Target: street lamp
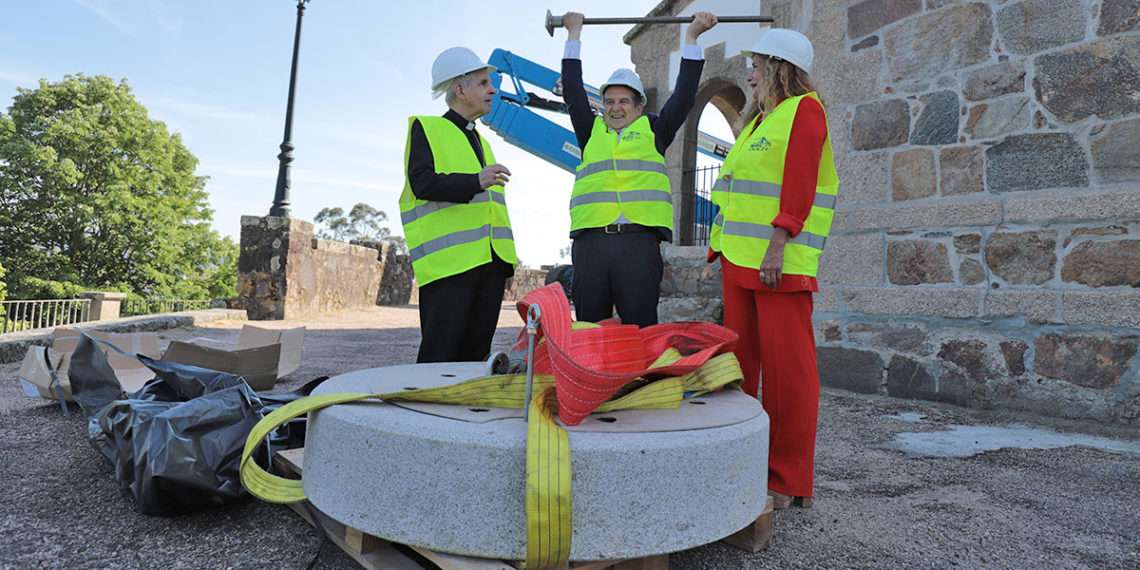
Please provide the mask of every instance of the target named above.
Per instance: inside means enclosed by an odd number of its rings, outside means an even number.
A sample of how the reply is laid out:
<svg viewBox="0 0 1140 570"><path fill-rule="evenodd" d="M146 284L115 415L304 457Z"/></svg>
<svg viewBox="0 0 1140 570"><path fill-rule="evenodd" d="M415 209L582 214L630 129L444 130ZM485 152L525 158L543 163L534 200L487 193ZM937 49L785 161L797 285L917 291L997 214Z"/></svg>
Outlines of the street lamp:
<svg viewBox="0 0 1140 570"><path fill-rule="evenodd" d="M290 175L291 164L294 159L293 151L294 147L291 141L292 120L297 72L298 58L303 16L306 5L310 0L298 0L296 24L288 98L283 140L280 146L281 152L278 156L279 162L279 169L276 182L274 202L269 212L269 216L282 217L288 217L290 212L289 207L289 196L291 184Z"/></svg>

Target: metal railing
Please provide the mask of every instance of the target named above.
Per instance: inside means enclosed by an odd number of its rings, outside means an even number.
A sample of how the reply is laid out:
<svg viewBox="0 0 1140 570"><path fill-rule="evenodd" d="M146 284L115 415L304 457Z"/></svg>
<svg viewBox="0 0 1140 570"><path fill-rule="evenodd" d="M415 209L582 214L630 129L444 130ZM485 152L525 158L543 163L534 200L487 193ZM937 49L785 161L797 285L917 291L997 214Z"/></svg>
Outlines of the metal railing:
<svg viewBox="0 0 1140 570"><path fill-rule="evenodd" d="M91 299L56 299L54 300L20 300L0 302L0 334L6 333L64 326L89 321Z"/></svg>
<svg viewBox="0 0 1140 570"><path fill-rule="evenodd" d="M211 300L191 300L156 298L129 298L124 301L121 312L122 316L134 316L198 310L209 309L211 304Z"/></svg>
<svg viewBox="0 0 1140 570"><path fill-rule="evenodd" d="M683 211L681 219L682 226L680 240L681 245L707 245L712 221L715 213L715 207L711 201L711 190L720 174L720 165L712 165L685 171L683 176L688 179L685 190L686 194L683 207L687 211Z"/></svg>

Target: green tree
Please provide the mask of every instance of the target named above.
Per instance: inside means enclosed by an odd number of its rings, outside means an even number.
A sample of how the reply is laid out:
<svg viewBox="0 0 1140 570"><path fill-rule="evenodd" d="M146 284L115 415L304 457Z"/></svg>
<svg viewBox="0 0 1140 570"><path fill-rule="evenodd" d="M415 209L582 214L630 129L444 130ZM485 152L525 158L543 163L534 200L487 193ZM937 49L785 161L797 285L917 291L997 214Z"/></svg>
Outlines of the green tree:
<svg viewBox="0 0 1140 570"><path fill-rule="evenodd" d="M1 263L0 265L0 301L5 300L6 296L6 286L3 280L6 271Z"/></svg>
<svg viewBox="0 0 1140 570"><path fill-rule="evenodd" d="M346 214L341 207L323 208L314 218L314 222L322 227L318 232L318 236L322 238L343 241L359 240L364 241L382 241L389 238L390 231L386 224L388 218L386 213L364 203L358 203Z"/></svg>
<svg viewBox="0 0 1140 570"><path fill-rule="evenodd" d="M37 89L19 89L7 113L0 114L0 229L0 257L8 268L11 296L43 295L43 289L91 288L128 290L139 294L191 298L232 296L236 288L236 245L209 228L213 213L207 204L206 179L194 174L198 162L176 133L169 133L164 123L149 118L146 108L136 100L125 80L117 84L109 77L74 75L55 83L41 80Z"/></svg>

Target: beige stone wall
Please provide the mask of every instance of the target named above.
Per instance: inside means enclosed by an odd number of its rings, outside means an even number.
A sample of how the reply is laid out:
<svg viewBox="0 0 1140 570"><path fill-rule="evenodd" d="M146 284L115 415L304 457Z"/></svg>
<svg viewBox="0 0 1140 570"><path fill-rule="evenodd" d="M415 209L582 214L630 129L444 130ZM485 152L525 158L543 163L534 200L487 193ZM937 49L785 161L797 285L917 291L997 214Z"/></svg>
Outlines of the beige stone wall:
<svg viewBox="0 0 1140 570"><path fill-rule="evenodd" d="M976 407L1022 409L1051 415L1130 423L1140 422L1140 98L1140 2L1134 0L868 0L856 1L784 0L769 3L771 13L811 36L816 49L815 77L828 108L831 134L841 178L839 209L823 261L822 288L817 300L821 368L825 382L857 391L936 400ZM632 37L635 60L652 61L649 34ZM730 60L721 68L710 58L709 71L738 81Z"/></svg>

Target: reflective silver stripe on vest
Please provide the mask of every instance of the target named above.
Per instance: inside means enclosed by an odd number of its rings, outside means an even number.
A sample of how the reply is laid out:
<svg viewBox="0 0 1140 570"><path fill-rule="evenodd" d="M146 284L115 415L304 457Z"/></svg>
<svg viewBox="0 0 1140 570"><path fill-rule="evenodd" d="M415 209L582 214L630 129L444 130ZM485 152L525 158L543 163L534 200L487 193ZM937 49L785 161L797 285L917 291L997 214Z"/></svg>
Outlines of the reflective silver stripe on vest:
<svg viewBox="0 0 1140 570"><path fill-rule="evenodd" d="M725 222L723 231L724 235L732 235L770 240L774 232L774 228L769 225L740 222ZM822 250L826 242L826 237L806 232L802 232L794 238L787 241L791 244L796 244Z"/></svg>
<svg viewBox="0 0 1140 570"><path fill-rule="evenodd" d="M621 160L604 160L588 164L584 166L576 172L576 180L579 180L587 176L601 172L612 170L657 172L663 174L667 174L666 168L665 164L649 161L630 159L623 159Z"/></svg>
<svg viewBox="0 0 1140 570"><path fill-rule="evenodd" d="M571 208L588 204L634 202L663 202L671 204L672 200L670 192L655 190L633 190L618 192L614 191L594 192L579 195L572 198L570 204Z"/></svg>
<svg viewBox="0 0 1140 570"><path fill-rule="evenodd" d="M492 239L506 239L513 240L513 233L510 227L494 227L492 231Z"/></svg>
<svg viewBox="0 0 1140 570"><path fill-rule="evenodd" d="M729 182L721 176L714 185L712 191L717 192L731 191L733 193L772 197L780 197L781 186L773 183L742 180L738 180L729 187ZM833 195L821 194L817 192L814 199L813 205L821 208L834 209L837 201L837 196Z"/></svg>
<svg viewBox="0 0 1140 570"><path fill-rule="evenodd" d="M418 219L434 212L451 207L492 201L505 206L506 204L505 195L497 192L493 192L488 190L475 195L469 202L463 203L436 201L430 201L405 212L401 212L401 221L405 226Z"/></svg>
<svg viewBox="0 0 1140 570"><path fill-rule="evenodd" d="M724 222L724 217L723 213L718 213L716 217L713 222L714 225L719 226L723 226Z"/></svg>
<svg viewBox="0 0 1140 570"><path fill-rule="evenodd" d="M814 202L814 206L829 209L835 209L837 201L837 196L817 193Z"/></svg>
<svg viewBox="0 0 1140 570"><path fill-rule="evenodd" d="M475 242L488 237L492 230L492 226L488 224L478 228L456 232L439 237L426 242L417 247L413 248L410 252L411 260L415 261L433 253L441 251L453 246ZM509 231L509 228L501 228Z"/></svg>

